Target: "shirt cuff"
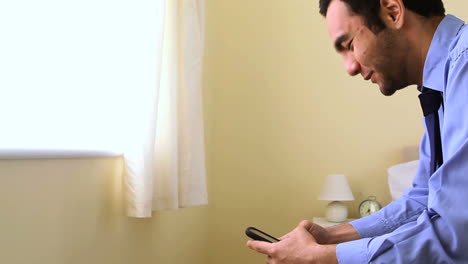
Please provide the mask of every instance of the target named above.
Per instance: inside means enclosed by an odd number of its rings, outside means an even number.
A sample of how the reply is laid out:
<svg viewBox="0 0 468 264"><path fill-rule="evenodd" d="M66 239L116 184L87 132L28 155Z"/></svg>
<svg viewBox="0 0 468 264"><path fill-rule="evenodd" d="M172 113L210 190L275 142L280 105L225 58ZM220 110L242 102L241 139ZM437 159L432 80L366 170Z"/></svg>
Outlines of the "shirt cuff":
<svg viewBox="0 0 468 264"><path fill-rule="evenodd" d="M368 264L367 250L367 246L371 238L364 238L366 239L361 239L347 242L338 244L336 250L336 254L339 264Z"/></svg>
<svg viewBox="0 0 468 264"><path fill-rule="evenodd" d="M356 229L359 234L361 238L367 238L377 236L390 231L389 228L386 223L380 216L380 211L370 215L350 222L351 225Z"/></svg>

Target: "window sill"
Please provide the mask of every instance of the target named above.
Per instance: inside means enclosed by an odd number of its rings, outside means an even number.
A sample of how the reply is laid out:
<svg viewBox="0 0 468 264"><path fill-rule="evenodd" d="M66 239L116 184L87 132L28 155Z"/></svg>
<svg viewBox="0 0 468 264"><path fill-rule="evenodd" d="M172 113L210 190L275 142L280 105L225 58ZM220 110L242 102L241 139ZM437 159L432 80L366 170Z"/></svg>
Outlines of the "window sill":
<svg viewBox="0 0 468 264"><path fill-rule="evenodd" d="M89 149L32 149L9 148L7 149L0 149L0 160L13 159L58 159L81 158L91 158L114 157L121 156L122 152L111 150Z"/></svg>

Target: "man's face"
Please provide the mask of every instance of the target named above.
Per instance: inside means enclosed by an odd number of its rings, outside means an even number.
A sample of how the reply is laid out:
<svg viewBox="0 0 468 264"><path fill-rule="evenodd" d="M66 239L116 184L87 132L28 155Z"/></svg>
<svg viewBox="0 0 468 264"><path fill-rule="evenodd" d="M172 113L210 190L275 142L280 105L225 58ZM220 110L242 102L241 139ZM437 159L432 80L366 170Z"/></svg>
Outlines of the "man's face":
<svg viewBox="0 0 468 264"><path fill-rule="evenodd" d="M388 96L393 94L398 90L408 85L408 75L405 67L407 58L405 51L408 50L406 46L407 41L403 38L394 30L387 28L375 34L366 26L362 17L351 13L345 3L339 0L333 0L330 4L326 15L327 28L336 50L343 56L346 70L352 77L360 73L365 80L370 80L374 83L378 84L382 93Z"/></svg>

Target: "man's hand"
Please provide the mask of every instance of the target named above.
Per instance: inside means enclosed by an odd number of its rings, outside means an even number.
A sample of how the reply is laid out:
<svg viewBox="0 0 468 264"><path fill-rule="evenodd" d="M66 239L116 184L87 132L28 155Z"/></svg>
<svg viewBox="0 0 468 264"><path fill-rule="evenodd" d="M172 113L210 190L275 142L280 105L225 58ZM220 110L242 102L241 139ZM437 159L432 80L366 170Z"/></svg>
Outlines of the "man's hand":
<svg viewBox="0 0 468 264"><path fill-rule="evenodd" d="M306 225L307 230L315 239L317 243L322 245L343 243L344 242L360 239L361 237L351 224L347 223L336 225L326 228L324 228L319 225L313 223L309 223L311 224ZM307 220L303 222L308 222ZM284 236L285 238L288 234Z"/></svg>
<svg viewBox="0 0 468 264"><path fill-rule="evenodd" d="M328 230L319 225L312 223L308 221L304 221L299 224L299 225L304 224L304 226L308 232L312 235L318 244L322 244L323 245L328 244L332 244L331 242L332 240L331 235L328 231ZM289 234L285 235L286 236Z"/></svg>
<svg viewBox="0 0 468 264"><path fill-rule="evenodd" d="M325 263L337 263L336 254L336 245L320 245L311 233L315 234L322 239L326 239L326 230L316 225L309 221L302 221L294 230L282 237L280 242L272 243L251 240L247 242L247 246L250 248L268 256L267 261L268 264L302 264Z"/></svg>

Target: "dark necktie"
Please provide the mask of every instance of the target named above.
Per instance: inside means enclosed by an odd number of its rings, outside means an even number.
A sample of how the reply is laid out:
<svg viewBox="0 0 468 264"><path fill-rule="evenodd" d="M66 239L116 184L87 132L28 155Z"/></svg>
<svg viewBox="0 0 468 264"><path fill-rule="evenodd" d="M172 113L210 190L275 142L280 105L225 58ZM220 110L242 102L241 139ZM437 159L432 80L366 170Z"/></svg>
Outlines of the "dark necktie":
<svg viewBox="0 0 468 264"><path fill-rule="evenodd" d="M441 138L438 111L442 103L443 98L441 92L437 91L424 87L423 86L422 92L419 96L420 101L424 116L428 135L429 136L431 153L430 166L430 174L432 175L443 163L443 159Z"/></svg>

